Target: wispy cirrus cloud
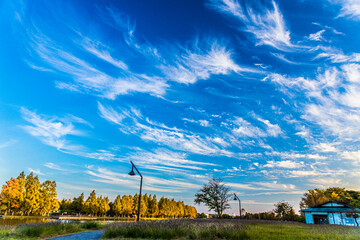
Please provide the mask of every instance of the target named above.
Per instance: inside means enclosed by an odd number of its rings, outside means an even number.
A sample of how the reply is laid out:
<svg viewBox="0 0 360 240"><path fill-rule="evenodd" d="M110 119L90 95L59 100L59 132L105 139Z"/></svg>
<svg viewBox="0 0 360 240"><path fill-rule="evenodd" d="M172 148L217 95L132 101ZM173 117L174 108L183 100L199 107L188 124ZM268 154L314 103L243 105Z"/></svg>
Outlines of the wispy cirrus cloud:
<svg viewBox="0 0 360 240"><path fill-rule="evenodd" d="M267 163L262 167L269 168L278 168L295 169L300 168L304 166L304 162L297 162L289 160L284 160L286 161L267 161Z"/></svg>
<svg viewBox="0 0 360 240"><path fill-rule="evenodd" d="M81 144L77 144L69 140L69 136L86 136L85 132L77 129L73 123L79 123L91 127L91 124L81 118L68 114L64 117L50 116L35 113L23 107L21 109L21 113L24 120L32 125L23 125L22 128L31 135L39 139L44 144L54 147L59 151L74 155L95 159L109 161L116 159L116 155L108 150L91 150ZM50 168L56 166L55 165L48 165L46 166Z"/></svg>
<svg viewBox="0 0 360 240"><path fill-rule="evenodd" d="M321 41L325 40L323 36L322 36L325 31L324 29L322 30L321 30L315 33L310 34L307 38L308 39L314 41Z"/></svg>
<svg viewBox="0 0 360 240"><path fill-rule="evenodd" d="M74 145L70 143L66 140L66 136L71 135L84 135L84 133L76 129L72 122L64 120L62 121L55 117L42 116L35 113L23 107L21 109L21 113L24 120L31 124L22 126L22 128L26 131L31 135L38 138L45 144L50 146L55 147L60 150L71 150L69 151L78 150L81 148L79 145Z"/></svg>
<svg viewBox="0 0 360 240"><path fill-rule="evenodd" d="M330 3L337 4L341 6L339 17L346 17L355 20L360 20L360 2L357 0L329 0Z"/></svg>
<svg viewBox="0 0 360 240"><path fill-rule="evenodd" d="M43 164L45 167L55 170L62 171L67 171L58 165L54 163L50 162Z"/></svg>
<svg viewBox="0 0 360 240"><path fill-rule="evenodd" d="M339 49L332 47L316 46L318 47L313 48L312 51L316 51L320 50L321 52L317 54L314 58L314 60L319 59L325 59L333 63L355 63L360 62L360 53L352 53L346 54L340 49Z"/></svg>
<svg viewBox="0 0 360 240"><path fill-rule="evenodd" d="M269 45L280 50L288 50L294 46L291 42L290 33L287 28L282 14L274 0L272 3L272 10L258 2L256 8L249 5L251 4L245 5L243 1L233 0L211 0L208 5L212 8L220 12L231 16L237 19L245 25L241 29L247 32L254 34L258 45Z"/></svg>
<svg viewBox="0 0 360 240"><path fill-rule="evenodd" d="M28 168L28 171L33 173L37 175L45 175L38 169L36 169Z"/></svg>
<svg viewBox="0 0 360 240"><path fill-rule="evenodd" d="M169 127L163 124L156 123L143 118L138 111L131 109L130 111L125 109L119 112L111 107L106 107L100 103L98 103L98 107L100 116L107 120L120 126L119 130L127 134L135 134L145 141L150 141L168 146L174 149L200 154L211 155L231 155L231 152L222 149L213 142L208 139L184 130L173 127Z"/></svg>
<svg viewBox="0 0 360 240"><path fill-rule="evenodd" d="M0 149L9 147L10 146L16 143L18 141L14 139L13 139L2 143L0 143Z"/></svg>
<svg viewBox="0 0 360 240"><path fill-rule="evenodd" d="M233 61L231 56L231 52L224 47L215 42L211 45L210 49L204 52L203 47L195 46L195 51L186 50L185 53L176 56L175 64L171 65L162 65L161 68L165 75L169 80L187 84L195 83L200 79L209 79L211 75L226 75L232 72L238 73L243 72L257 72L254 69L241 67Z"/></svg>
<svg viewBox="0 0 360 240"><path fill-rule="evenodd" d="M172 82L176 82L184 84L193 84L200 80L205 80L214 75L228 75L232 73L251 73L259 71L249 67L243 67L235 63L229 48L215 39L209 39L189 41L185 44L165 44L156 47L149 43L140 42L135 35L135 24L131 24L128 18L111 7L104 9L99 9L99 14L107 24L114 26L117 31L122 33L116 44L106 42L99 32L95 27L89 37L81 32L81 23L78 30L71 26L64 25L69 31L67 38L56 38L34 22L32 27L28 27L25 35L29 40L30 59L36 61L37 69L48 69L54 73L67 75L67 80L58 80L54 83L57 88L85 94L94 95L114 100L117 96L139 93L144 93L159 97L164 96L170 87ZM139 62L135 68L131 66L134 61ZM30 60L26 60L30 66L35 65ZM57 14L66 15L66 12L59 11Z"/></svg>
<svg viewBox="0 0 360 240"><path fill-rule="evenodd" d="M345 64L340 67L331 67L322 72L318 73L315 79L308 79L301 77L297 78L293 78L277 74L273 74L267 77L273 82L279 85L286 94L292 94L291 91L295 91L298 95L301 91L307 98L315 100L310 102L302 102L304 107L303 114L304 119L317 124L322 127L325 131L337 137L343 141L356 141L360 140L357 126L360 122L360 70L359 64Z"/></svg>
<svg viewBox="0 0 360 240"><path fill-rule="evenodd" d="M144 190L160 192L180 192L186 189L199 189L200 185L192 183L183 179L175 179L177 178L169 179L165 179L151 176L147 176L143 188ZM88 170L84 171L89 175L95 177L93 181L101 182L110 184L121 185L125 184L132 187L136 188L139 186L137 185L138 179L130 180L127 174L114 172L105 168L97 168L93 167Z"/></svg>

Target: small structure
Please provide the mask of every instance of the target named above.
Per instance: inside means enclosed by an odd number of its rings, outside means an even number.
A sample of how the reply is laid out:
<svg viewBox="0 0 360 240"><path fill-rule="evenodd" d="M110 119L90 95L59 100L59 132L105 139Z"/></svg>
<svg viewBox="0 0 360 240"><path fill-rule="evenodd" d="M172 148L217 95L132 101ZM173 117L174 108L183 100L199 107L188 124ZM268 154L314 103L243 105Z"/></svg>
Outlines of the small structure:
<svg viewBox="0 0 360 240"><path fill-rule="evenodd" d="M349 226L355 226L359 227L360 219L360 209L341 203L333 201L327 202L314 207L301 210L301 211L305 216L305 220L307 224L333 224Z"/></svg>

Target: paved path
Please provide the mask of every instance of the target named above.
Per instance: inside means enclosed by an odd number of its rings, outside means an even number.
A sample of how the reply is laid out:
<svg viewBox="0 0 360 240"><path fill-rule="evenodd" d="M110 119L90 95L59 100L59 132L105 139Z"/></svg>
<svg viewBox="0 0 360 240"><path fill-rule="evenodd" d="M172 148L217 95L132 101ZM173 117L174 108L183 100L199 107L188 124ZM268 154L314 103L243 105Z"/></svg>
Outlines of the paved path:
<svg viewBox="0 0 360 240"><path fill-rule="evenodd" d="M102 230L98 230L96 231L92 231L77 233L63 236L52 238L47 239L49 240L86 240L91 240L100 239L102 236L104 231Z"/></svg>

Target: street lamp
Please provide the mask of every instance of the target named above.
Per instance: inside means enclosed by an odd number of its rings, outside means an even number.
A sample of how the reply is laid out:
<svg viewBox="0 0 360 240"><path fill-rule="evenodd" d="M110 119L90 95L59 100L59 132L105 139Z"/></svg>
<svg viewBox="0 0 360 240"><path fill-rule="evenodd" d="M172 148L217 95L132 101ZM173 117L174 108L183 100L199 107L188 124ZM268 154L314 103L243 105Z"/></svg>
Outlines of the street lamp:
<svg viewBox="0 0 360 240"><path fill-rule="evenodd" d="M143 178L141 174L133 163L134 162L130 161L132 165L132 169L129 173L130 176L134 176L136 175L134 171L134 167L135 169L140 176L141 178L140 184L140 188L139 201L138 206L137 221L141 220L140 219L140 214L141 200L142 186L142 182Z"/></svg>
<svg viewBox="0 0 360 240"><path fill-rule="evenodd" d="M240 219L242 218L241 202L241 200L240 199L234 192L234 200L238 200L239 201L239 205Z"/></svg>

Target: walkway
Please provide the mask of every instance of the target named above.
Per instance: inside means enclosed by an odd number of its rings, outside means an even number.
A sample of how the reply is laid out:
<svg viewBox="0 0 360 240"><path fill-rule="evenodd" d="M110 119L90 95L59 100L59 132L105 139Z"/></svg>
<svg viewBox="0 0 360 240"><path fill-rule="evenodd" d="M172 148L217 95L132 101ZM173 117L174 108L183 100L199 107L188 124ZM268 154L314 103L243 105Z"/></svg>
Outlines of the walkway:
<svg viewBox="0 0 360 240"><path fill-rule="evenodd" d="M78 233L67 235L62 236L53 238L45 239L48 240L86 240L91 240L100 239L102 236L104 231L102 230L98 230L94 231L91 231Z"/></svg>

